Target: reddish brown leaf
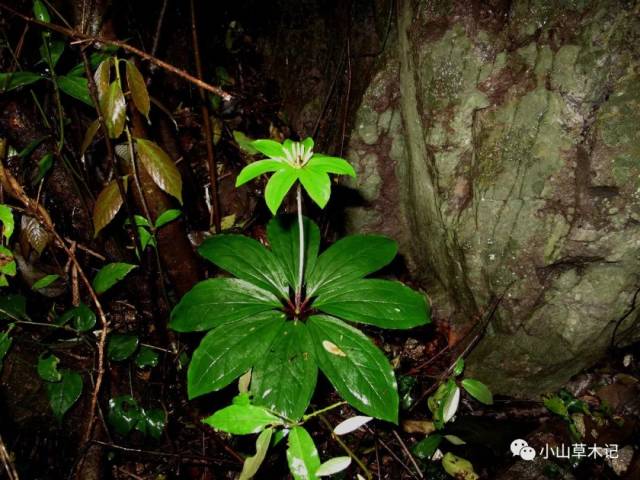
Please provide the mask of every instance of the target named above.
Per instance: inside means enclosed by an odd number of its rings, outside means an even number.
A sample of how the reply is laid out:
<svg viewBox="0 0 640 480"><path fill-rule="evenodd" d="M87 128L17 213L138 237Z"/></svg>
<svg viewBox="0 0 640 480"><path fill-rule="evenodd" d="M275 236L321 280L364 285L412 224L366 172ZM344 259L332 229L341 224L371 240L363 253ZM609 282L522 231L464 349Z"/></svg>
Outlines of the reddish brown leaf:
<svg viewBox="0 0 640 480"><path fill-rule="evenodd" d="M136 66L131 62L127 60L126 65L127 83L135 106L145 117L149 118L150 101L144 78Z"/></svg>
<svg viewBox="0 0 640 480"><path fill-rule="evenodd" d="M94 238L107 225L112 221L117 214L123 203L123 200L118 188L117 182L114 180L104 187L98 196L93 210Z"/></svg>
<svg viewBox="0 0 640 480"><path fill-rule="evenodd" d="M160 188L177 199L182 204L182 180L179 172L176 166L170 157L155 143L141 138L136 138L137 151L141 162L143 166L158 186Z"/></svg>

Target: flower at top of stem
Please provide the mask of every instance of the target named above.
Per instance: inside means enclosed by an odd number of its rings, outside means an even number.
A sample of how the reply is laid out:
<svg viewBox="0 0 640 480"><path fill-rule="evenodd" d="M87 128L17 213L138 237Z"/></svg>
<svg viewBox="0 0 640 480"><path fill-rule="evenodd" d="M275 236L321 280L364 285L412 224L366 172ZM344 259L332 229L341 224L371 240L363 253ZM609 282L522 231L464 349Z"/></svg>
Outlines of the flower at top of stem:
<svg viewBox="0 0 640 480"><path fill-rule="evenodd" d="M292 142L288 147L284 145L283 151L285 156L284 160L295 168L303 168L314 155L313 150L311 146L307 147L301 142Z"/></svg>

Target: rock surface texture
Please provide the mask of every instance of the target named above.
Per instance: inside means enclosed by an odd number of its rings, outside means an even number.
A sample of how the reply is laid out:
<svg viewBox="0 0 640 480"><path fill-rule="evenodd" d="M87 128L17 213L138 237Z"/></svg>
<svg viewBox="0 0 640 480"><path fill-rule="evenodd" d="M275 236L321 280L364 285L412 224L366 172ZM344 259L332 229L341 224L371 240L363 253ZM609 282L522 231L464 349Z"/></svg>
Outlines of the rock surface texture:
<svg viewBox="0 0 640 480"><path fill-rule="evenodd" d="M398 239L408 266L431 296L437 316L448 320L460 335L490 316L483 338L471 356L468 374L488 382L495 392L530 397L557 388L577 372L597 360L612 343L619 345L640 339L640 320L634 304L640 285L640 8L639 2L526 0L477 2L422 1L397 0L395 32L357 111L347 155L360 174L354 184L364 201L347 211L350 230L383 232Z"/></svg>

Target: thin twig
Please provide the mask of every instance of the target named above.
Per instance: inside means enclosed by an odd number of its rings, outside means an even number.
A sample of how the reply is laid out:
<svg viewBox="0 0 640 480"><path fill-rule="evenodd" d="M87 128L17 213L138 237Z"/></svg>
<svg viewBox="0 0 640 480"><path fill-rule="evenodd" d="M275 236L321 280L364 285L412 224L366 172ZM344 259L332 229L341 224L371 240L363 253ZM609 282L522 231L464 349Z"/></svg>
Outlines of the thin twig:
<svg viewBox="0 0 640 480"><path fill-rule="evenodd" d="M218 87L209 84L176 67L124 42L105 38L100 36L93 36L68 28L55 24L41 21L23 14L3 3L0 3L0 9L5 10L27 22L40 26L88 44L103 44L118 47L131 53L162 68L167 71L184 79L195 85L220 96L227 101L231 99L233 95Z"/></svg>
<svg viewBox="0 0 640 480"><path fill-rule="evenodd" d="M200 86L199 91L201 102L201 114L203 118L202 127L206 143L207 157L207 162L210 180L209 186L210 190L210 201L211 205L210 216L210 226L215 226L216 233L220 233L221 229L220 208L218 194L218 187L217 170L214 157L212 129L209 111L204 91ZM193 47L196 70L198 79L202 80L203 76L197 30L195 4L194 0L190 0L191 16L191 27Z"/></svg>
<svg viewBox="0 0 640 480"><path fill-rule="evenodd" d="M8 480L19 480L18 472L17 471L10 456L7 451L4 443L0 435L0 459L4 466L6 472L8 476Z"/></svg>
<svg viewBox="0 0 640 480"><path fill-rule="evenodd" d="M424 477L421 470L416 461L414 457L411 453L402 439L396 430L392 430L393 433L396 438L400 444L403 450L413 465L420 478Z"/></svg>
<svg viewBox="0 0 640 480"><path fill-rule="evenodd" d="M414 478L418 479L414 473L395 453L380 437L373 432L374 431L365 425L365 429L371 434L376 436L376 440L395 460Z"/></svg>
<svg viewBox="0 0 640 480"><path fill-rule="evenodd" d="M163 0L163 1L155 31L153 43L151 51L151 55L155 57L156 55L162 28L167 7L168 0Z"/></svg>

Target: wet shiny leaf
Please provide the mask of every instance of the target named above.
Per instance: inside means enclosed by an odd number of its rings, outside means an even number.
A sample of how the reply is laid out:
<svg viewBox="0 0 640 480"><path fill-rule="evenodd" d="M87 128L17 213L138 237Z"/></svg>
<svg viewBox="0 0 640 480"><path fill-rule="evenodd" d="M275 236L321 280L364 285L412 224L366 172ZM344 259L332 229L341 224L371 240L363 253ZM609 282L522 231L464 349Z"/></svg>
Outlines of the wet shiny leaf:
<svg viewBox="0 0 640 480"><path fill-rule="evenodd" d="M252 434L260 432L268 426L283 425L283 420L271 413L266 408L250 405L242 405L234 404L217 411L211 416L203 420L203 422L218 430L237 435L241 435Z"/></svg>
<svg viewBox="0 0 640 480"><path fill-rule="evenodd" d="M129 61L126 61L126 70L127 82L133 102L136 107L145 117L149 118L150 105L150 101L146 85L143 76L133 62Z"/></svg>
<svg viewBox="0 0 640 480"><path fill-rule="evenodd" d="M179 172L173 160L155 143L141 138L135 138L138 155L144 168L158 186L162 190L174 197L182 204L182 180Z"/></svg>
<svg viewBox="0 0 640 480"><path fill-rule="evenodd" d="M104 293L128 275L131 271L138 266L126 263L117 263L112 263L105 266L100 270L94 278L92 284L95 291L98 294Z"/></svg>
<svg viewBox="0 0 640 480"><path fill-rule="evenodd" d="M131 357L138 347L139 340L136 335L122 334L110 334L107 346L107 356L110 360L117 361L123 361Z"/></svg>
<svg viewBox="0 0 640 480"><path fill-rule="evenodd" d="M50 354L52 355L44 355L39 357L37 365L37 371L39 376L44 380L50 382L57 382L62 380L62 373L58 371L58 365L60 360L56 355Z"/></svg>
<svg viewBox="0 0 640 480"><path fill-rule="evenodd" d="M126 101L120 85L118 81L113 81L109 86L104 94L100 98L100 108L105 120L106 127L110 138L118 138L122 133L124 129L126 114Z"/></svg>
<svg viewBox="0 0 640 480"><path fill-rule="evenodd" d="M4 93L36 82L42 78L39 74L31 72L7 72L3 73L0 73L0 93Z"/></svg>
<svg viewBox="0 0 640 480"><path fill-rule="evenodd" d="M295 480L317 480L316 471L320 466L320 461L317 449L312 438L307 431L301 426L297 426L292 428L289 434L288 439L287 459L290 471Z"/></svg>
<svg viewBox="0 0 640 480"><path fill-rule="evenodd" d="M62 92L76 99L81 101L89 106L93 107L93 103L89 91L88 82L86 78L78 76L58 76L57 79L58 86Z"/></svg>
<svg viewBox="0 0 640 480"><path fill-rule="evenodd" d="M94 233L94 237L96 237L102 229L108 225L115 217L123 204L123 200L116 180L115 179L103 188L97 197L93 212Z"/></svg>
<svg viewBox="0 0 640 480"><path fill-rule="evenodd" d="M146 346L142 346L139 351L135 358L135 364L140 368L151 368L157 366L159 361L159 356L157 352L150 348Z"/></svg>
<svg viewBox="0 0 640 480"><path fill-rule="evenodd" d="M58 382L45 384L51 408L55 417L61 421L66 412L74 405L81 395L83 388L83 384L82 377L78 373L67 370L62 370L62 379Z"/></svg>
<svg viewBox="0 0 640 480"><path fill-rule="evenodd" d="M73 328L79 332L84 332L93 328L96 323L96 315L88 306L81 302L78 306L70 309L61 315L57 322L60 325L64 325L71 322Z"/></svg>

